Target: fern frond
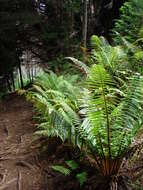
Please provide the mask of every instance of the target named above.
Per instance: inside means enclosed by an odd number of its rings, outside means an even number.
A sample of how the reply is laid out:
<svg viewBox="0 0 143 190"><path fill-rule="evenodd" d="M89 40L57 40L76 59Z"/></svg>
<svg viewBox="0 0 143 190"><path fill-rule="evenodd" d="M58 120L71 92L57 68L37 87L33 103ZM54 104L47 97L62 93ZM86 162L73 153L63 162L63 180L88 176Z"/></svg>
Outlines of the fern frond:
<svg viewBox="0 0 143 190"><path fill-rule="evenodd" d="M65 59L71 60L73 63L83 70L83 71L87 76L89 69L89 67L84 63L72 57L66 57Z"/></svg>
<svg viewBox="0 0 143 190"><path fill-rule="evenodd" d="M114 82L111 79L109 75L104 68L103 65L93 65L93 66L90 71L89 75L87 79L87 84L89 92L88 96L87 107L87 114L88 120L84 120L84 122L82 126L84 130L87 129L88 137L91 141L92 138L92 140L98 149L101 150L101 146L103 147L102 152L102 154L106 155L111 156L110 133L110 114L115 107L116 105L116 98L113 94L112 97L110 94L114 86Z"/></svg>
<svg viewBox="0 0 143 190"><path fill-rule="evenodd" d="M124 69L125 63L126 61L127 63L127 55L124 50L120 46L116 46L114 47L110 45L104 37L97 37L96 35L96 40L95 42L94 40L93 42L93 37L91 37L91 44L93 43L94 45L92 51L92 57L91 57L95 62L99 64L103 64L106 69L113 75L114 74L115 76L116 71L121 69L123 67ZM97 43L98 48L96 47L96 43ZM98 43L96 42L96 41L98 41Z"/></svg>
<svg viewBox="0 0 143 190"><path fill-rule="evenodd" d="M81 187L86 181L87 179L87 173L85 172L81 172L83 173L78 173L76 176L76 177L79 182Z"/></svg>
<svg viewBox="0 0 143 190"><path fill-rule="evenodd" d="M70 161L65 161L66 164L73 170L77 169L79 167L77 163L78 162L76 162L73 160L68 160Z"/></svg>
<svg viewBox="0 0 143 190"><path fill-rule="evenodd" d="M143 97L143 88L142 90L143 84L143 78L138 76L133 76L129 81L129 85L127 90L128 90L125 96L117 108L117 112L114 116L115 119L113 119L112 130L113 131L112 135L112 139L114 152L116 152L116 156L121 155L119 154L124 154L134 139L136 134L138 130L141 126L143 121L142 115ZM120 146L118 144L117 142L121 142L120 145ZM119 146L121 148L118 148L118 146ZM114 149L116 146L116 150ZM114 132L115 130L116 132L116 133Z"/></svg>
<svg viewBox="0 0 143 190"><path fill-rule="evenodd" d="M63 166L58 165L54 165L50 167L52 168L52 169L65 175L66 176L70 175L71 171L70 169L66 168Z"/></svg>
<svg viewBox="0 0 143 190"><path fill-rule="evenodd" d="M38 134L48 136L54 136L59 137L64 141L69 138L73 142L75 141L76 131L75 125L76 126L80 124L80 119L77 113L78 113L79 108L77 98L78 100L79 93L80 95L79 89L81 89L71 83L75 81L75 75L73 80L71 79L72 82L68 82L64 77L65 76L58 76L51 72L50 74L44 74L41 76L37 78L36 82L33 86L33 91L30 91L27 95L29 98L33 103L40 113L41 115L40 123L38 127L39 129L37 133Z"/></svg>

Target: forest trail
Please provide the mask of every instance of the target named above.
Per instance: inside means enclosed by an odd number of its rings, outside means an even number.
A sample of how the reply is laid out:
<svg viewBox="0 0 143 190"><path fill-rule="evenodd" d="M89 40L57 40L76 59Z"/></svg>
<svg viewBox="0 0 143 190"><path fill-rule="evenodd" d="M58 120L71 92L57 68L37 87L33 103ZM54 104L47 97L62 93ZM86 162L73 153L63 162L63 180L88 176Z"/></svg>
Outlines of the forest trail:
<svg viewBox="0 0 143 190"><path fill-rule="evenodd" d="M39 161L39 153L37 148L39 144L38 139L33 143L34 138L35 126L32 119L33 115L32 109L33 111L32 105L28 102L26 102L25 98L19 96L15 94L11 94L8 98L0 102L0 190L41 190L45 189L44 186L45 177L44 172L41 168L42 168L42 161Z"/></svg>

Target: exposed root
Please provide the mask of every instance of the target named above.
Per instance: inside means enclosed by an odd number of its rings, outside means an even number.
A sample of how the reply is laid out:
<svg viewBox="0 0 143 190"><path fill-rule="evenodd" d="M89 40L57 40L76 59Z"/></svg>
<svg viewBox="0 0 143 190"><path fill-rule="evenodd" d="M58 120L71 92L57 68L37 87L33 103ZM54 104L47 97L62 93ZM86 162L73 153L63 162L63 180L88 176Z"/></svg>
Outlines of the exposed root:
<svg viewBox="0 0 143 190"><path fill-rule="evenodd" d="M0 184L3 184L5 180L6 176L6 174L0 174L1 178Z"/></svg>
<svg viewBox="0 0 143 190"><path fill-rule="evenodd" d="M13 178L13 179L4 184L0 186L0 190L5 190L8 186L17 181L17 178Z"/></svg>
<svg viewBox="0 0 143 190"><path fill-rule="evenodd" d="M17 164L15 165L19 166L26 167L31 170L32 169L34 169L34 167L29 163L25 161L19 161L15 163Z"/></svg>
<svg viewBox="0 0 143 190"><path fill-rule="evenodd" d="M20 171L18 169L18 173L17 184L17 190L21 190L22 188L21 189L21 184L22 176Z"/></svg>

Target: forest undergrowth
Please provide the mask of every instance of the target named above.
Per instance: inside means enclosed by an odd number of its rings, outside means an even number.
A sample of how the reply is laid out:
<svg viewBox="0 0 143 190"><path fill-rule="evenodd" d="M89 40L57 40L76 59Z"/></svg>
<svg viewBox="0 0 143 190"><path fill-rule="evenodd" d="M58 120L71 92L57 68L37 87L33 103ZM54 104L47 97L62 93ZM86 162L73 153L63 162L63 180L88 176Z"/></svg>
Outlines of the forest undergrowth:
<svg viewBox="0 0 143 190"><path fill-rule="evenodd" d="M78 151L74 149L67 143L62 144L61 140L56 138L48 139L46 138L34 137L35 130L35 122L33 119L33 108L31 103L25 101L25 98L14 93L8 96L0 102L0 118L1 122L0 127L1 140L0 153L0 190L55 190L53 189L62 190L76 190L80 189L85 190L93 190L99 189L100 185L100 190L105 189L106 184L108 187L108 179L103 179L103 176L99 175L99 172L95 170L94 164L94 160L90 160L86 157L78 162ZM118 179L122 185L122 188L118 187L118 188L123 190L127 189L127 183L132 184L131 189L137 190L141 190L143 185L143 149L141 146L139 150L138 148L134 153L134 155L129 162L124 161L124 166L119 175L122 175ZM76 160L80 166L76 172L80 172L82 171L86 172L88 176L86 181L81 188L78 181L75 177L74 171L71 176L66 176L58 172L54 172L51 167L52 165L59 164L64 165L66 160L70 160L72 159ZM137 137L136 142L142 143L143 139L142 132L140 131ZM13 105L8 103L13 100Z"/></svg>

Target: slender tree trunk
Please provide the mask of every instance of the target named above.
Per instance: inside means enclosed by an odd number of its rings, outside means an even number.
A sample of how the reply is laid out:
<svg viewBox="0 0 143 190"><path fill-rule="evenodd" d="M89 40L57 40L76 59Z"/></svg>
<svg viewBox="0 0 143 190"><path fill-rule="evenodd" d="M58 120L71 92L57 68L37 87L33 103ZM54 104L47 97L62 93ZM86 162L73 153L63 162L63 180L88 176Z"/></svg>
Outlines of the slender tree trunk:
<svg viewBox="0 0 143 190"><path fill-rule="evenodd" d="M31 83L31 79L30 68L30 64L33 62L29 61L29 51L26 52L27 58L26 56L27 60L26 62L27 76L27 80L28 78Z"/></svg>
<svg viewBox="0 0 143 190"><path fill-rule="evenodd" d="M15 84L13 70L11 73L11 77L13 89L14 92L15 90Z"/></svg>
<svg viewBox="0 0 143 190"><path fill-rule="evenodd" d="M88 30L88 34L89 36L93 35L94 31L94 27L93 27L95 23L93 22L95 22L94 17L95 12L94 8L94 4L93 0L89 0L89 10L88 23L88 27L89 25Z"/></svg>
<svg viewBox="0 0 143 190"><path fill-rule="evenodd" d="M74 15L73 8L71 8L70 11L69 15L70 14L69 18L70 16L70 34L74 33L73 32L74 24ZM73 2L70 0L69 2L69 6L72 5Z"/></svg>
<svg viewBox="0 0 143 190"><path fill-rule="evenodd" d="M63 0L60 0L60 23L62 26L63 22Z"/></svg>
<svg viewBox="0 0 143 190"><path fill-rule="evenodd" d="M9 80L9 76L7 76L7 83L9 91L12 92L11 85Z"/></svg>
<svg viewBox="0 0 143 190"><path fill-rule="evenodd" d="M83 17L83 27L82 32L83 40L82 38L83 43L83 47L86 48L87 44L87 29L88 17L88 13L87 9L88 5L88 0L84 0L84 8L83 12L84 10Z"/></svg>
<svg viewBox="0 0 143 190"><path fill-rule="evenodd" d="M21 62L20 58L21 52L21 46L19 38L19 27L20 26L16 25L16 50L15 54L16 52L17 66L18 66L20 81L22 90L24 88L23 77L22 77ZM22 19L18 18L17 21Z"/></svg>
<svg viewBox="0 0 143 190"><path fill-rule="evenodd" d="M32 77L32 84L34 79L34 74L33 67L34 67L32 63L31 69Z"/></svg>
<svg viewBox="0 0 143 190"><path fill-rule="evenodd" d="M21 63L18 55L18 66L20 79L21 86L22 90L24 87L23 80L21 67Z"/></svg>

